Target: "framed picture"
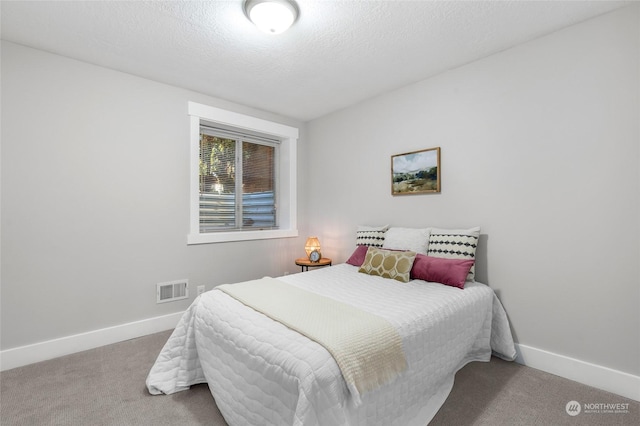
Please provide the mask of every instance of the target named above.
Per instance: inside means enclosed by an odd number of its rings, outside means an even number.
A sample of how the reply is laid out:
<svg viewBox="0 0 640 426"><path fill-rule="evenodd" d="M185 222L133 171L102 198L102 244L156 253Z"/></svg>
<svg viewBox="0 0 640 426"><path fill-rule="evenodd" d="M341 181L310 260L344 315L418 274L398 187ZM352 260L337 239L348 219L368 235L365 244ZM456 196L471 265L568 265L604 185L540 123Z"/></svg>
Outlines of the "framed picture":
<svg viewBox="0 0 640 426"><path fill-rule="evenodd" d="M425 193L439 193L441 188L440 167L440 147L428 149L395 155L391 156L391 165L392 195L420 194Z"/></svg>

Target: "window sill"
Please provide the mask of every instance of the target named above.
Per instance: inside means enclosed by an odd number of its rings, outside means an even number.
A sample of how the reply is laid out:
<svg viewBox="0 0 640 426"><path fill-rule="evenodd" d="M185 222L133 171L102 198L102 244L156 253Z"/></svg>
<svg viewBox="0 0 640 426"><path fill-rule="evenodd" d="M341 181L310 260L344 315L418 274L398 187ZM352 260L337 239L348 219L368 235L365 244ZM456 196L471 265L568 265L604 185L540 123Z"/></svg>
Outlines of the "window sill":
<svg viewBox="0 0 640 426"><path fill-rule="evenodd" d="M297 237L298 233L297 229L286 229L284 230L243 231L223 232L200 234L189 234L187 244L189 245L243 241L269 239L288 238Z"/></svg>

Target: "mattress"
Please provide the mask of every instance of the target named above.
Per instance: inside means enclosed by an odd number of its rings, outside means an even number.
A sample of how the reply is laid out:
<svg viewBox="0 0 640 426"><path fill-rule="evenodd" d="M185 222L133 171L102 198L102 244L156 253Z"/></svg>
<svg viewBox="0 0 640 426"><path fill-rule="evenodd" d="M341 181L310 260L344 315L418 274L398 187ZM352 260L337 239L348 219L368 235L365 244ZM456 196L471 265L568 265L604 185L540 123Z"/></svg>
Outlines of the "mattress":
<svg viewBox="0 0 640 426"><path fill-rule="evenodd" d="M431 420L450 392L455 373L470 361L489 361L492 353L512 361L516 354L506 314L495 294L487 285L469 281L463 290L436 283L415 280L405 283L357 272L359 268L346 264L277 278L287 283L347 304L386 319L400 334L408 367L391 382L355 398L351 395L335 361L324 347L241 303L223 292L214 289L199 296L185 313L158 357L147 378L147 388L151 394L169 394L187 389L194 384L206 382L225 420L231 425L424 425Z"/></svg>

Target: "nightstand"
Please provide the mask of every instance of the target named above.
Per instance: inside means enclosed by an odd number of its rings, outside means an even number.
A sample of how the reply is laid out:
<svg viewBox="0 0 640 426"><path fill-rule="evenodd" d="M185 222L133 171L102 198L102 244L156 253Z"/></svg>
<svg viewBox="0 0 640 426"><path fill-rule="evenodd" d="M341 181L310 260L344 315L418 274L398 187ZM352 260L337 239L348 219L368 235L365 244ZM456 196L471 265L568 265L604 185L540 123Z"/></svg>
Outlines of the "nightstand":
<svg viewBox="0 0 640 426"><path fill-rule="evenodd" d="M333 261L329 258L322 258L317 262L312 262L307 258L299 258L295 260L295 264L301 267L301 272L308 271L309 267L331 266Z"/></svg>

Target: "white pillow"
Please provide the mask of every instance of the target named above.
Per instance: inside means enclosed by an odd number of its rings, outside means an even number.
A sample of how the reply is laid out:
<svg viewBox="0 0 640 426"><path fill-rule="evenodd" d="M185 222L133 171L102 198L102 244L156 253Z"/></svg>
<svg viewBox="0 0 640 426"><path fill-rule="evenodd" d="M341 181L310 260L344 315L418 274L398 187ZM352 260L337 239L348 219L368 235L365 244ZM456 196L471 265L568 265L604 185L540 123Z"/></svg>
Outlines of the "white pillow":
<svg viewBox="0 0 640 426"><path fill-rule="evenodd" d="M473 259L474 261L480 233L480 226L467 229L451 229L431 228L431 232L429 238L428 255L435 257L455 259ZM467 281L474 281L475 277L475 262L468 273Z"/></svg>
<svg viewBox="0 0 640 426"><path fill-rule="evenodd" d="M418 253L427 254L428 250L429 238L431 228L413 228L391 227L386 231L383 248L387 249L404 250L409 250Z"/></svg>

